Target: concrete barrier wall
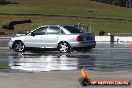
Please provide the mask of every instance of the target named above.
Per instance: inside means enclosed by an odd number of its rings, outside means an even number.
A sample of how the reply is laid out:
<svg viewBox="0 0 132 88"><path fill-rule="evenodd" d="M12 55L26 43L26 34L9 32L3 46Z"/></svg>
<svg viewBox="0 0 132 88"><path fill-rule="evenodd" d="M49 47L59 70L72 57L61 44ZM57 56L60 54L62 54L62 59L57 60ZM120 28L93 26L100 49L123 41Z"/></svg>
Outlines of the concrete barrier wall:
<svg viewBox="0 0 132 88"><path fill-rule="evenodd" d="M98 42L110 42L110 36L95 36L95 40Z"/></svg>
<svg viewBox="0 0 132 88"><path fill-rule="evenodd" d="M129 37L125 36L126 37L118 36L114 36L114 42L132 42L132 37L128 36ZM98 42L110 42L111 40L111 36L95 36L95 40Z"/></svg>
<svg viewBox="0 0 132 88"><path fill-rule="evenodd" d="M115 39L115 41L120 42L132 42L132 37L128 37L130 36L126 37L116 36L114 37Z"/></svg>

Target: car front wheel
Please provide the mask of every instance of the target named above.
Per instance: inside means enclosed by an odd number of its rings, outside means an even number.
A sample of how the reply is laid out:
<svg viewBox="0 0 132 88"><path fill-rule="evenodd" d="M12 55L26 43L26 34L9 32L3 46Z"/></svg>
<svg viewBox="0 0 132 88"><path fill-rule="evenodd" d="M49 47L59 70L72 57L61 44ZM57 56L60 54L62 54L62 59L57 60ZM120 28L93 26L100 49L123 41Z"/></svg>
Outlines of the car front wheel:
<svg viewBox="0 0 132 88"><path fill-rule="evenodd" d="M60 44L59 42L58 49L61 53L65 53L70 52L70 45L66 42L61 42Z"/></svg>
<svg viewBox="0 0 132 88"><path fill-rule="evenodd" d="M23 42L21 41L16 41L14 42L12 47L15 52L23 52L25 48L25 46Z"/></svg>

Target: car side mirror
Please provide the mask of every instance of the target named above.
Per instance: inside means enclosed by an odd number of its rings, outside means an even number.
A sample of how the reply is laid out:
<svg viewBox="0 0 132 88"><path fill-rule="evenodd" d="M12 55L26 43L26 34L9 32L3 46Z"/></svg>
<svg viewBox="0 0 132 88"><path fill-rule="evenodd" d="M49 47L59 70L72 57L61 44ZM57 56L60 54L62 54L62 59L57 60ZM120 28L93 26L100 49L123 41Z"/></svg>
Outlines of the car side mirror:
<svg viewBox="0 0 132 88"><path fill-rule="evenodd" d="M31 36L35 36L35 35L32 31Z"/></svg>

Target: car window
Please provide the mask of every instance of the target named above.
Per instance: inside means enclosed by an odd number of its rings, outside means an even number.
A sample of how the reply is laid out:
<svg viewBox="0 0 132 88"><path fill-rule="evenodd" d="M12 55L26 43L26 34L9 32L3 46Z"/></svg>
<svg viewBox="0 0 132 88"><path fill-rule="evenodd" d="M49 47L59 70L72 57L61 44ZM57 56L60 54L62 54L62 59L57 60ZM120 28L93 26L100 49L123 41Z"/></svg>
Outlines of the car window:
<svg viewBox="0 0 132 88"><path fill-rule="evenodd" d="M82 30L72 26L62 26L70 32L73 33L83 33L85 31L82 31Z"/></svg>
<svg viewBox="0 0 132 88"><path fill-rule="evenodd" d="M47 34L60 34L60 28L55 26L50 26L47 30Z"/></svg>
<svg viewBox="0 0 132 88"><path fill-rule="evenodd" d="M42 35L46 34L46 31L47 27L41 27L39 28L32 33L35 35Z"/></svg>
<svg viewBox="0 0 132 88"><path fill-rule="evenodd" d="M61 28L61 34L65 34L65 33Z"/></svg>

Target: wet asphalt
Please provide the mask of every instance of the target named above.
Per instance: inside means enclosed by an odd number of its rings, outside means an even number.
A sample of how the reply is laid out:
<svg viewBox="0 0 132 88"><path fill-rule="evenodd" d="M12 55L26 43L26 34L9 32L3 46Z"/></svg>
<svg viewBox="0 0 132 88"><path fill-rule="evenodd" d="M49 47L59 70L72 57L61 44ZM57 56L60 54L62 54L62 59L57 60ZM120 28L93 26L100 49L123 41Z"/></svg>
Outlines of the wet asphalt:
<svg viewBox="0 0 132 88"><path fill-rule="evenodd" d="M16 72L32 72L59 71L79 70L80 70L81 67L84 67L86 69L96 71L117 71L132 70L132 50L129 46L130 43L120 42L111 43L109 42L97 42L96 48L91 49L93 50L89 50L86 52L78 52L74 51L70 53L63 54L56 51L47 51L35 52L27 51L23 53L17 53L12 50L9 49L7 45L8 41L8 40L0 42L0 65L1 71ZM2 48L5 47L7 48Z"/></svg>

